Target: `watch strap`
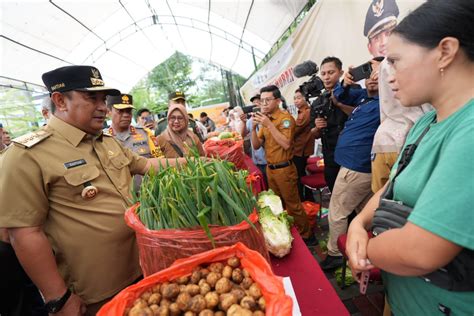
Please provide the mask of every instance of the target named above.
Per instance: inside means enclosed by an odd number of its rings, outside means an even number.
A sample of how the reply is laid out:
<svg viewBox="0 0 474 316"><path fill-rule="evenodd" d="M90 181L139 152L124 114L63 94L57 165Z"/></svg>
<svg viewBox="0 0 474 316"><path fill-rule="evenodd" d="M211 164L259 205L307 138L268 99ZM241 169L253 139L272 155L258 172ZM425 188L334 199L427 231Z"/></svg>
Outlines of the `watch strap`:
<svg viewBox="0 0 474 316"><path fill-rule="evenodd" d="M44 307L47 312L51 314L54 314L60 311L66 303L72 293L68 288L62 297L59 298L51 300L45 303Z"/></svg>

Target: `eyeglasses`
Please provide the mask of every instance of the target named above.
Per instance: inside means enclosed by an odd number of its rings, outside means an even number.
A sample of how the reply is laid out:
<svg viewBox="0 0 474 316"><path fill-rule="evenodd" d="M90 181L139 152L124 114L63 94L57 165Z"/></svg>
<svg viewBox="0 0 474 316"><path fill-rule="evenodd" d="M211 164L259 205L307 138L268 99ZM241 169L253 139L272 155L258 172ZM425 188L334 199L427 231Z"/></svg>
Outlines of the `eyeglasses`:
<svg viewBox="0 0 474 316"><path fill-rule="evenodd" d="M169 119L170 122L176 121L178 122L182 122L184 121L184 117L182 116L170 116Z"/></svg>
<svg viewBox="0 0 474 316"><path fill-rule="evenodd" d="M277 98L262 98L261 101L262 104L267 104L271 101L275 100Z"/></svg>

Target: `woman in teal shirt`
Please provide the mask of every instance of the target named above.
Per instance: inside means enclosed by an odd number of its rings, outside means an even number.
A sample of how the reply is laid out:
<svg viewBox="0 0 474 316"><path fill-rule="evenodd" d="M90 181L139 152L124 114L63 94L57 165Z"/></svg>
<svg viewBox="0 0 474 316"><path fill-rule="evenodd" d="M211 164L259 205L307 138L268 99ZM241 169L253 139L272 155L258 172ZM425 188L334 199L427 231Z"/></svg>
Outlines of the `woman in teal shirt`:
<svg viewBox="0 0 474 316"><path fill-rule="evenodd" d="M405 106L414 106L425 103L431 103L435 110L427 114L418 121L408 135L406 145L415 143L422 133L429 128L417 147L410 162L396 178L393 187L393 199L413 208L405 225L385 231L370 240L365 232L371 228L374 215L384 189L376 193L363 210L352 222L348 232L347 251L351 268L355 276L376 266L383 270L383 277L388 299L394 315L474 315L474 285L471 265L470 285L467 290L453 291L432 284L421 278L447 265L463 251L472 253L474 249L474 149L474 42L474 1L462 0L428 0L404 19L393 31L388 43L387 58L394 72L389 80L396 97ZM398 163L392 169L391 180L397 169Z"/></svg>

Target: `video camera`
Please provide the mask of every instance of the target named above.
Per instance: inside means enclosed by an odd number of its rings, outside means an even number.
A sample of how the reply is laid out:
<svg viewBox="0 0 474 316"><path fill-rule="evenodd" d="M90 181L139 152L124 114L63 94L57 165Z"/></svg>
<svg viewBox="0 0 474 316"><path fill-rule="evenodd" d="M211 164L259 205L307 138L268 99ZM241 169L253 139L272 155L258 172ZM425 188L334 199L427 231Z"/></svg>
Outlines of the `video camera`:
<svg viewBox="0 0 474 316"><path fill-rule="evenodd" d="M317 76L319 69L315 62L308 60L296 65L293 70L294 75L298 78L306 76L312 76L309 80L300 85L300 90L309 103L310 98L320 97L317 99L312 101L311 106L311 117L310 124L311 128L315 127L315 118L321 117L326 118L331 110L331 106L330 98L331 94L329 90L322 93L324 86L322 79Z"/></svg>

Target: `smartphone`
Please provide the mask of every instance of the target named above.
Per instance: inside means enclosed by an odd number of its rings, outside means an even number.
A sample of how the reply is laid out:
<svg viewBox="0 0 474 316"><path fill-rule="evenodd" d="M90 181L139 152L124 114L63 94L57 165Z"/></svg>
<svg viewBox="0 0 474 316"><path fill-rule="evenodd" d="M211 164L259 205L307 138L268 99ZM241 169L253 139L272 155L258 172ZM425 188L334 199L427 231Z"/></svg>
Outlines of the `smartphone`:
<svg viewBox="0 0 474 316"><path fill-rule="evenodd" d="M356 67L351 69L349 72L353 77L353 81L355 82L360 81L360 80L369 78L372 72L372 66L370 62L368 62Z"/></svg>
<svg viewBox="0 0 474 316"><path fill-rule="evenodd" d="M365 271L361 273L360 280L360 288L359 286L360 292L361 294L365 294L367 290L368 284L369 283L370 271Z"/></svg>
<svg viewBox="0 0 474 316"><path fill-rule="evenodd" d="M252 110L253 113L261 112L261 109L258 107L254 107Z"/></svg>
<svg viewBox="0 0 474 316"><path fill-rule="evenodd" d="M146 124L153 122L153 117L151 116L147 116L145 117L144 118L145 125Z"/></svg>

